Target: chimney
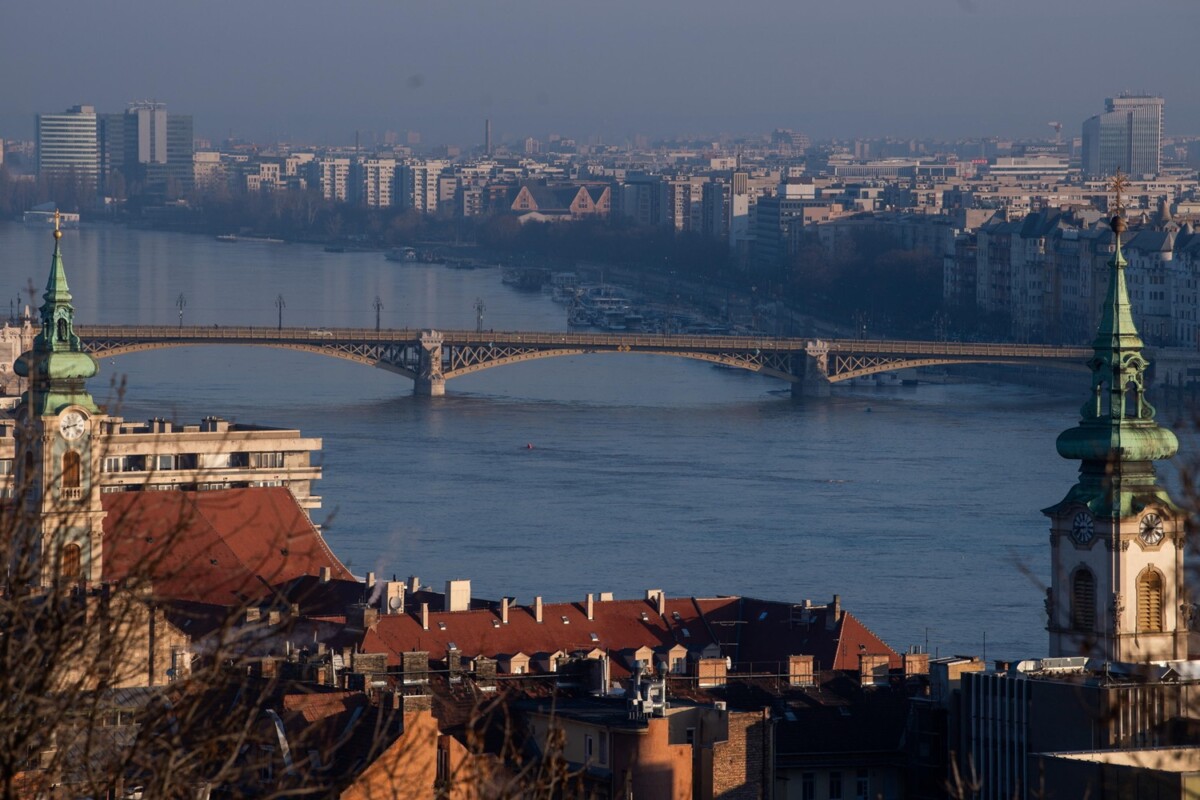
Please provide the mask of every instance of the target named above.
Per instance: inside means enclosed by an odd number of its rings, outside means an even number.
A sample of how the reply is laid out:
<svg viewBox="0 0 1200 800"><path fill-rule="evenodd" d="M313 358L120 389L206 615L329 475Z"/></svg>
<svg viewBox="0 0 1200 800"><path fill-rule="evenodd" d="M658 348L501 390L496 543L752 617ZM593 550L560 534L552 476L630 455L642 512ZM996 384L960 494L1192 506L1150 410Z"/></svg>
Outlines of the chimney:
<svg viewBox="0 0 1200 800"><path fill-rule="evenodd" d="M841 619L842 611L840 605L840 595L835 594L831 603L827 609L825 621L827 630L833 630Z"/></svg>
<svg viewBox="0 0 1200 800"><path fill-rule="evenodd" d="M420 606L421 625L423 630L429 630L429 604L426 602L422 602Z"/></svg>
<svg viewBox="0 0 1200 800"><path fill-rule="evenodd" d="M501 599L500 604L500 615L501 623L507 625L509 621L508 617L509 613L509 601L506 597Z"/></svg>
<svg viewBox="0 0 1200 800"><path fill-rule="evenodd" d="M326 583L330 581L332 576L332 571L330 566L324 566L320 568L319 576L321 583Z"/></svg>
<svg viewBox="0 0 1200 800"><path fill-rule="evenodd" d="M376 574L373 572L368 572L366 575L365 583L368 591L372 590L375 585L376 581Z"/></svg>
<svg viewBox="0 0 1200 800"><path fill-rule="evenodd" d="M467 579L446 581L445 587L444 610L453 612L470 610L471 596L471 582Z"/></svg>
<svg viewBox="0 0 1200 800"><path fill-rule="evenodd" d="M536 596L534 604L534 616L537 623L543 623L543 600L541 596Z"/></svg>
<svg viewBox="0 0 1200 800"><path fill-rule="evenodd" d="M662 590L654 589L648 589L646 592L646 600L654 603L656 608L656 613L660 616L664 616L666 611L665 606L665 595Z"/></svg>
<svg viewBox="0 0 1200 800"><path fill-rule="evenodd" d="M410 594L416 593L420 588L419 578L414 575L409 577L408 582L408 590Z"/></svg>
<svg viewBox="0 0 1200 800"><path fill-rule="evenodd" d="M589 593L586 597L586 616L588 620L594 620L594 601L593 594Z"/></svg>

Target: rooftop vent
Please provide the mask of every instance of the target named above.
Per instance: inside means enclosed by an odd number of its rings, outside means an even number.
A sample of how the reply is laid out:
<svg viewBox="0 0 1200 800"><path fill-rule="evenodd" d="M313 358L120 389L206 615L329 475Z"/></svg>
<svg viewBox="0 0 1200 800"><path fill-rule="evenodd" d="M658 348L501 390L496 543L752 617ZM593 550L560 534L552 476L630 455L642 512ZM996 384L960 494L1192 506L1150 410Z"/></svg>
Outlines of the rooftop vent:
<svg viewBox="0 0 1200 800"><path fill-rule="evenodd" d="M446 623L440 620L437 624L439 629L443 631L446 630Z"/></svg>
<svg viewBox="0 0 1200 800"><path fill-rule="evenodd" d="M673 611L672 614L673 619L677 622L681 622L681 616L679 612L677 611Z"/></svg>
<svg viewBox="0 0 1200 800"><path fill-rule="evenodd" d="M591 633L590 634L590 638L591 642L595 643L599 642L599 635L593 632Z"/></svg>
<svg viewBox="0 0 1200 800"><path fill-rule="evenodd" d="M564 616L561 616L562 623L565 625L569 624L569 620L567 616L563 615Z"/></svg>
<svg viewBox="0 0 1200 800"><path fill-rule="evenodd" d="M501 627L501 623L499 619L493 619L492 622L492 626L497 629Z"/></svg>

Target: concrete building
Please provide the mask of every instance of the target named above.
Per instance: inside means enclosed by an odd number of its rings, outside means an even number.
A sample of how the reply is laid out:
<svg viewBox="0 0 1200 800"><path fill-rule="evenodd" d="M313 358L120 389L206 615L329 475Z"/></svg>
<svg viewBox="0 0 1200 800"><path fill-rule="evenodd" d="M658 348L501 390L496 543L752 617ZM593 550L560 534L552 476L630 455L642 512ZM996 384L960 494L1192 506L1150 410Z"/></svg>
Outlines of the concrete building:
<svg viewBox="0 0 1200 800"><path fill-rule="evenodd" d="M396 171L395 204L402 209L411 209L423 214L436 214L440 206L439 178L449 162L442 160L417 160L401 164Z"/></svg>
<svg viewBox="0 0 1200 800"><path fill-rule="evenodd" d="M77 105L59 114L38 114L36 118L37 170L38 177L71 177L88 182L94 187L98 184L101 173L101 165L96 110L91 105Z"/></svg>
<svg viewBox="0 0 1200 800"><path fill-rule="evenodd" d="M309 185L319 187L322 195L326 199L341 202L346 202L349 196L351 161L347 158L326 157L313 160L307 164Z"/></svg>
<svg viewBox="0 0 1200 800"><path fill-rule="evenodd" d="M395 159L379 158L368 158L353 162L351 166L350 183L352 190L351 201L369 208L387 208L394 205L394 190L396 185L397 165Z"/></svg>
<svg viewBox="0 0 1200 800"><path fill-rule="evenodd" d="M1155 176L1161 171L1162 124L1164 103L1163 97L1145 95L1124 94L1106 99L1106 111L1083 122L1082 135L1082 169L1085 178L1098 179L1114 175L1118 170L1135 177Z"/></svg>
<svg viewBox="0 0 1200 800"><path fill-rule="evenodd" d="M119 173L128 194L178 195L194 187L195 173L193 137L193 121L191 115L168 114L165 104L153 102L131 103L124 113L99 115L99 140L101 171L106 191L111 191L114 178Z"/></svg>

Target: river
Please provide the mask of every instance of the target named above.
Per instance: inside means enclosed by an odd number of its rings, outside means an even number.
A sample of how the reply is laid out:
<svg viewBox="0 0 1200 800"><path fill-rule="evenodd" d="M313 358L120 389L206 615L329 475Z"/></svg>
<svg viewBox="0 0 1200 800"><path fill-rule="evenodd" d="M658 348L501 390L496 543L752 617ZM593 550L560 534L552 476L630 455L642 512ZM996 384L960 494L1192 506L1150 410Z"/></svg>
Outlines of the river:
<svg viewBox="0 0 1200 800"><path fill-rule="evenodd" d="M94 396L128 419L164 416L191 423L210 413L238 421L297 428L323 439L323 508L317 515L334 550L356 571L418 576L438 588L446 578L471 578L475 596L582 600L587 592L611 591L627 598L657 587L672 595L743 594L779 600L827 602L837 592L848 609L897 649L928 643L932 654L984 653L990 658L1038 657L1047 651L1042 599L1049 566L1047 521L1038 511L1062 498L1075 479L1077 465L1056 456L1055 436L1075 423L1087 384L1081 372L1075 392L979 382L894 388L837 387L829 400L792 400L781 382L679 359L615 354L554 358L490 370L450 381L444 398L417 398L405 378L332 359L263 348L201 347L159 351L106 360L91 386ZM499 272L389 263L378 253L326 253L314 246L224 242L202 237L100 226L65 232L63 254L79 323L175 324L182 293L185 324L276 325L281 294L284 325L373 327L378 296L383 327L474 327L476 300L484 300L486 328L565 330L565 310L545 297L504 287ZM16 304L34 285L39 304L53 243L47 230L0 222L0 281ZM128 389L116 398L112 384L123 376Z"/></svg>

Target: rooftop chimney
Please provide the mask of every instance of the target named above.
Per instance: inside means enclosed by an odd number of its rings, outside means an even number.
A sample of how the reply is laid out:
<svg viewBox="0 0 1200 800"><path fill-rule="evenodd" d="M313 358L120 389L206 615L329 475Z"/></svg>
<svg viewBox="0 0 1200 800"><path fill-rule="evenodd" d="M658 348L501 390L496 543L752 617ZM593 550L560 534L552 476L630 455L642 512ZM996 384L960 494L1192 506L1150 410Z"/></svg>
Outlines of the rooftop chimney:
<svg viewBox="0 0 1200 800"><path fill-rule="evenodd" d="M654 603L656 608L656 613L660 616L665 616L665 595L662 590L654 589L648 589L646 592L646 600Z"/></svg>
<svg viewBox="0 0 1200 800"><path fill-rule="evenodd" d="M509 601L506 597L501 599L500 604L500 615L501 623L507 625L509 621L508 617L509 615Z"/></svg>
<svg viewBox="0 0 1200 800"><path fill-rule="evenodd" d="M469 579L447 580L446 585L444 605L444 610L453 612L470 610L471 597L471 583Z"/></svg>
<svg viewBox="0 0 1200 800"><path fill-rule="evenodd" d="M332 572L331 567L327 566L321 567L319 572L320 582L325 583L329 582L332 576Z"/></svg>
<svg viewBox="0 0 1200 800"><path fill-rule="evenodd" d="M422 602L420 606L421 625L423 630L429 630L429 604L426 602Z"/></svg>
<svg viewBox="0 0 1200 800"><path fill-rule="evenodd" d="M368 572L366 575L365 584L367 589L372 590L376 582L376 574L373 572Z"/></svg>
<svg viewBox="0 0 1200 800"><path fill-rule="evenodd" d="M410 594L419 591L420 587L419 579L416 575L411 575L408 580L408 590Z"/></svg>
<svg viewBox="0 0 1200 800"><path fill-rule="evenodd" d="M840 595L835 594L830 604L827 609L825 622L827 630L833 630L837 624L841 619L842 611L840 605Z"/></svg>
<svg viewBox="0 0 1200 800"><path fill-rule="evenodd" d="M543 600L541 596L536 596L534 604L534 616L537 623L543 623Z"/></svg>
<svg viewBox="0 0 1200 800"><path fill-rule="evenodd" d="M594 607L593 605L594 601L593 594L589 593L586 596L586 616L588 620L594 620Z"/></svg>

